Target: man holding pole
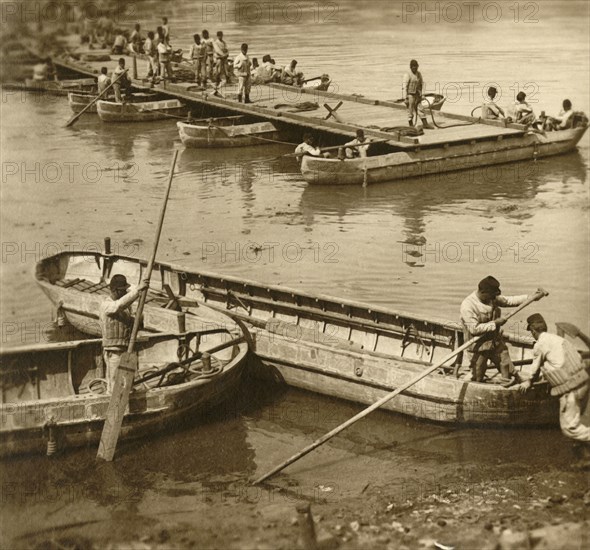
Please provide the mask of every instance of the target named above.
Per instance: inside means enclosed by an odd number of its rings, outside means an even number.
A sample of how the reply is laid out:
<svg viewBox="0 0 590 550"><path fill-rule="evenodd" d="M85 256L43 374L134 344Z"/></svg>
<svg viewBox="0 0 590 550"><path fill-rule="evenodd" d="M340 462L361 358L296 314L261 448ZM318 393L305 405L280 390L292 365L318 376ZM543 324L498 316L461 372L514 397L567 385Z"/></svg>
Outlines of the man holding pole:
<svg viewBox="0 0 590 550"><path fill-rule="evenodd" d="M510 386L519 381L501 332L500 327L506 323L506 319L502 317L500 307L517 307L531 298L527 295L511 296L501 296L499 281L492 276L488 276L479 282L478 289L463 300L460 310L460 315L466 341L476 336L482 336L468 351L472 353L471 366L474 381L483 383L488 361L492 361L502 375L501 384L506 387ZM540 288L538 292L545 292Z"/></svg>
<svg viewBox="0 0 590 550"><path fill-rule="evenodd" d="M117 66L112 74L111 80L115 95L115 101L119 103L123 103L123 99L121 94L121 90L124 89L126 94L129 87L130 83L126 75L127 71L125 68L125 58L120 58Z"/></svg>
<svg viewBox="0 0 590 550"><path fill-rule="evenodd" d="M530 379L524 381L518 388L523 393L528 391L541 372L551 387L551 395L560 398L560 426L563 434L573 440L581 442L583 455L581 459L585 467L590 466L590 376L578 352L570 342L560 336L548 333L548 326L540 313L535 313L527 318L527 328L531 333L536 342L533 351L533 373Z"/></svg>
<svg viewBox="0 0 590 550"><path fill-rule="evenodd" d="M130 311L130 305L137 299L142 291L148 288L149 282L144 280L135 290L128 292L130 287L124 275L116 274L111 279L109 285L111 296L102 303L99 312L99 318L101 327L103 343L103 355L106 367L107 393L111 393L114 385L116 371L120 364L122 355L127 349L134 320Z"/></svg>

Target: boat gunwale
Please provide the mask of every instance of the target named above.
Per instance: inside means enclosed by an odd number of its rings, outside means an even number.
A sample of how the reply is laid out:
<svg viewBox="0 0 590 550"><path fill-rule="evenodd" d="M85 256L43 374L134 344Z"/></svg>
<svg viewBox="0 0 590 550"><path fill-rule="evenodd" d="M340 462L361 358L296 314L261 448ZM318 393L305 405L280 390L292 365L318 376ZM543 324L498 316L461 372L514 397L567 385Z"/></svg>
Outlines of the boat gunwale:
<svg viewBox="0 0 590 550"><path fill-rule="evenodd" d="M263 290L268 290L283 294L290 294L293 298L297 295L312 300L329 302L333 304L354 307L371 312L400 317L410 320L439 326L445 329L463 333L463 327L459 322L442 319L434 317L420 316L408 312L388 309L384 307L319 293L315 294L270 284L263 284L229 275L222 275L206 271L192 271L176 264L157 261L154 265L155 270L162 267L181 276L185 274L190 274L198 277L216 279L222 283L226 281L245 287L249 286ZM39 279L37 267L55 260L61 257L82 257L107 258L125 261L147 267L147 260L123 255L113 254L108 255L97 251L73 251L63 251L43 259L36 264L35 279L40 283L44 283L51 286L55 286L47 280ZM533 342L532 338L508 333L510 340L520 344L531 345ZM288 303L290 307L297 308L297 304Z"/></svg>

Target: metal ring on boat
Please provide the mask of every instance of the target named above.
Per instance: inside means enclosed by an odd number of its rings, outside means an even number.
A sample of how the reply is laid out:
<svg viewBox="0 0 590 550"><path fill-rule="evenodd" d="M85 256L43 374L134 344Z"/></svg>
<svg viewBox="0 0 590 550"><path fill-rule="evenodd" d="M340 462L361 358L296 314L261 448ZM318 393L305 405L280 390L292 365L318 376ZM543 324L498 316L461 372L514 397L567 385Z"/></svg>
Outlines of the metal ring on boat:
<svg viewBox="0 0 590 550"><path fill-rule="evenodd" d="M354 371L356 376L361 377L362 377L363 373L363 367L361 366L357 366Z"/></svg>
<svg viewBox="0 0 590 550"><path fill-rule="evenodd" d="M88 391L91 393L98 393L102 394L106 393L108 384L106 379L104 378L93 378L87 385ZM98 392L92 387L98 383L100 383L104 384L103 390L100 392Z"/></svg>

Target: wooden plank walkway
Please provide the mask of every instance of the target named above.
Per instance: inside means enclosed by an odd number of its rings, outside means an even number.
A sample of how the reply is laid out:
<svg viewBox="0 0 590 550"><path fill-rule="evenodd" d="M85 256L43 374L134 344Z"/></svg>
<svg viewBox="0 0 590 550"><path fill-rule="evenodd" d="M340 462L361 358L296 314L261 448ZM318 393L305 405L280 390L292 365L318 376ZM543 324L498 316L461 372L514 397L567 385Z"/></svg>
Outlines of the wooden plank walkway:
<svg viewBox="0 0 590 550"><path fill-rule="evenodd" d="M473 123L474 118L435 111L434 116L438 125L454 127L426 130L423 136L409 137L401 135L394 128L407 128L407 114L403 103L366 98L360 95L348 95L274 84L254 86L250 96L252 104L237 103L237 84L221 88L222 97L215 96L211 85L205 90L190 82L163 82L153 86L144 78L131 79L133 86L141 90L151 90L207 107L222 109L235 114L253 115L262 119L292 125L302 130L315 130L349 138L354 137L357 129L362 128L367 136L377 139L388 139L391 145L402 150L414 149L418 146L433 147L451 143L498 139L508 136L522 135L527 129L521 125L490 121ZM78 50L82 60L54 58L56 66L76 71L89 76L98 76L101 67L106 66L110 75L116 66L120 57L125 58L129 74L133 75L133 57L128 55L115 55L105 50ZM110 61L84 61L84 54L101 54L110 56ZM147 61L137 58L137 72L140 77L147 74ZM304 103L315 103L319 106L313 110L299 110L297 106ZM324 104L333 109L341 102L333 117Z"/></svg>

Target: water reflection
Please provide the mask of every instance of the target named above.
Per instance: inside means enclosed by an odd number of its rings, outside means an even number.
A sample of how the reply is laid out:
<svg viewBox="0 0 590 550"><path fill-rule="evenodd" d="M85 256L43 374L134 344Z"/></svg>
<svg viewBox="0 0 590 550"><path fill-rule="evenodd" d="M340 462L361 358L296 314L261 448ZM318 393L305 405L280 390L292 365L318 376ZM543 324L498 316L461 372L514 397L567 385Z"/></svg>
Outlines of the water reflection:
<svg viewBox="0 0 590 550"><path fill-rule="evenodd" d="M423 244L425 229L425 217L432 212L453 212L453 205L461 205L465 208L481 211L483 217L490 219L498 217L522 220L530 216L526 211L509 204L490 209L479 205L495 200L528 202L536 197L540 186L556 180L584 184L587 177L587 166L581 154L577 151L567 155L536 161L528 161L474 169L467 171L427 176L399 182L379 184L363 188L359 186L307 186L301 195L300 208L309 227L317 224L317 218L335 216L339 222L349 214L373 213L385 211L401 218L404 225L403 233L411 244Z"/></svg>

